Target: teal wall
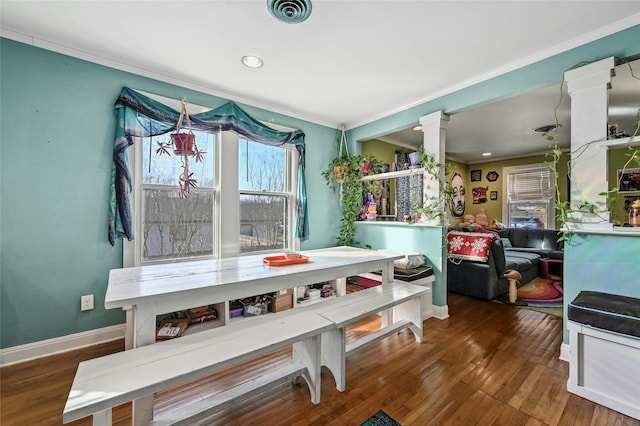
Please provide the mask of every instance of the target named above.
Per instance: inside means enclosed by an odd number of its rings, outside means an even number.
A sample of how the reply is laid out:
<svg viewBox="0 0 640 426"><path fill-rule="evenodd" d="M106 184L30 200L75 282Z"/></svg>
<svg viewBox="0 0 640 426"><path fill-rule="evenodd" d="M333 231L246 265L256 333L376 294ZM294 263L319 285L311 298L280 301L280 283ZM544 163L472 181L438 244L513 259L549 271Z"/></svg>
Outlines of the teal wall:
<svg viewBox="0 0 640 426"><path fill-rule="evenodd" d="M640 236L628 236L619 232L620 236L612 237L608 235L584 234L573 234L565 243L564 272L564 310L565 314L564 323L564 343L569 343L569 335L566 325L567 320L566 315L568 305L582 290L591 291L597 291L640 298L640 265L638 261L640 252Z"/></svg>
<svg viewBox="0 0 640 426"><path fill-rule="evenodd" d="M122 244L111 247L107 240L108 194L115 123L113 104L123 86L179 99L185 96L191 103L213 107L223 104L226 100L11 41L1 38L0 170L1 199L0 226L1 347L5 348L122 323L125 319L122 311L104 309L104 298L109 270L122 266ZM256 118L303 130L306 134L307 183L311 237L302 246L306 249L333 246L339 221L337 201L319 173L336 153L336 130L296 119L243 105L244 109ZM80 295L94 294L96 310L80 312Z"/></svg>
<svg viewBox="0 0 640 426"><path fill-rule="evenodd" d="M356 235L355 239L363 245L367 245L374 249L386 249L407 252L416 251L424 255L433 269L435 281L432 285L432 300L434 305L445 306L447 298L446 285L443 280L446 275L446 268L444 240L443 228L430 226L379 223L371 224L364 222L358 222L356 228Z"/></svg>
<svg viewBox="0 0 640 426"><path fill-rule="evenodd" d="M185 96L192 103L213 107L221 105L224 99L54 53L5 39L0 39L0 143L0 227L1 349L121 323L125 320L122 312L103 310L103 299L109 270L122 265L122 244L111 247L107 241L107 203L114 127L113 102L123 86L178 99ZM609 56L626 57L640 53L640 25L550 58L352 130L348 134L353 152L359 152L357 141L370 139L417 123L420 116L439 110L452 113L529 89L560 81L563 71L581 62ZM319 174L338 152L336 130L271 112L243 105L247 112L258 119L302 129L307 134L307 184L311 238L303 244L303 250L334 245L340 213L336 198ZM383 241L383 236L407 231L370 228L365 237L372 242ZM85 294L96 294L96 310L79 312L79 298ZM428 251L437 246L420 244L421 252ZM438 297L446 297L443 289Z"/></svg>

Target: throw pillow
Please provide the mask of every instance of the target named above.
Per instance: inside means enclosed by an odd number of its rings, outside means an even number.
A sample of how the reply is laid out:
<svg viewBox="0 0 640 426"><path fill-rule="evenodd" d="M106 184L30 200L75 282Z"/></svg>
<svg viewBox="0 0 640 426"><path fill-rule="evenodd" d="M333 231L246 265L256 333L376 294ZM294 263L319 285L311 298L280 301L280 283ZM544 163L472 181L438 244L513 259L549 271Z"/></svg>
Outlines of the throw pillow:
<svg viewBox="0 0 640 426"><path fill-rule="evenodd" d="M504 248L512 248L513 246L509 238L500 238L502 242Z"/></svg>
<svg viewBox="0 0 640 426"><path fill-rule="evenodd" d="M464 232L452 231L447 234L447 242L448 258L477 261L483 262L487 262L488 258L488 252L493 241L498 238L495 233L473 232Z"/></svg>

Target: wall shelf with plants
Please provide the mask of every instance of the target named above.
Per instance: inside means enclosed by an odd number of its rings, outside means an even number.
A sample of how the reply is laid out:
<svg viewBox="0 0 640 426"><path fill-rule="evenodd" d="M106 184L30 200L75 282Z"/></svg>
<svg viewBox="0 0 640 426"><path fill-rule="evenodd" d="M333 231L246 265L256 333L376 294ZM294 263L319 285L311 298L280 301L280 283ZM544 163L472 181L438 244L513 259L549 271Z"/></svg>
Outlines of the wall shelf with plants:
<svg viewBox="0 0 640 426"><path fill-rule="evenodd" d="M450 186L446 178L449 171L448 165L437 162L434 157L425 153L422 147L416 152L416 158L415 163L420 167L396 171L368 175L362 177L362 181L376 181L421 175L427 185L432 181L437 183L438 191L430 196L424 195L424 188L413 196L414 201L411 206L411 214L407 221L397 221L372 222L385 224L394 223L406 224L408 222L413 224L417 224L429 226L443 226L447 203L450 198L451 194Z"/></svg>
<svg viewBox="0 0 640 426"><path fill-rule="evenodd" d="M424 168L419 168L417 169L413 169L396 171L383 173L372 174L362 177L362 181L371 181L389 179L421 174L424 174L425 170Z"/></svg>
<svg viewBox="0 0 640 426"><path fill-rule="evenodd" d="M631 135L618 131L618 126L610 124L602 129L596 129L595 134L601 134L604 129L604 136L593 140L581 142L574 145L575 140L572 136L572 147L566 165L572 180L577 165L582 165L582 173L579 177L577 188L597 187L600 191L586 196L582 194L561 194L558 183L559 179L565 179L558 172L558 165L563 159L563 153L559 147L558 133L557 129L560 125L557 116L559 102L554 111L556 119L555 128L543 135L549 141L551 150L548 156L553 160L549 170L555 177L554 191L556 200L555 204L556 216L559 228L565 230L565 239L570 239L572 233L577 232L611 233L618 228L630 226L622 217L616 217L615 205L616 198L628 193L620 190L620 181L615 176L615 170L609 177L596 182L589 180L591 172L608 169L611 149L624 149L624 159L616 169L623 171L640 167L640 143L637 139L640 128L640 110L638 110L633 128L628 130ZM617 72L612 74L608 68L614 69L611 64L617 64L628 68L630 75L634 81L640 80L634 73L631 62L612 58L608 58L592 64L602 63L603 68L607 68L606 77L615 76ZM583 118L580 122L572 114L572 126L589 126L594 119ZM573 72L581 70L577 68L565 73L562 85L569 84L568 75L575 80L582 81ZM607 111L608 105L595 105L602 109L602 114L606 119L604 124L609 124ZM606 91L610 86L609 80L600 82L600 91ZM584 164L588 164L589 168L585 169ZM602 163L594 163L594 159Z"/></svg>

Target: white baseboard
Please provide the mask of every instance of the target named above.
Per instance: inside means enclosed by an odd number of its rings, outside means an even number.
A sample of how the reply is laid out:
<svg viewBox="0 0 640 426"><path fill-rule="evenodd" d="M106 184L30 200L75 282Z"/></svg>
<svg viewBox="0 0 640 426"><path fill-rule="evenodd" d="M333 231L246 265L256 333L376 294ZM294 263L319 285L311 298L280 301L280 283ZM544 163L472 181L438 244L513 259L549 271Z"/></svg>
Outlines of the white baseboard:
<svg viewBox="0 0 640 426"><path fill-rule="evenodd" d="M121 324L103 328L45 340L17 346L4 349L0 349L0 367L4 367L10 365L65 352L111 341L124 338L125 332L125 324Z"/></svg>
<svg viewBox="0 0 640 426"><path fill-rule="evenodd" d="M433 305L432 308L433 312L432 316L436 318L441 320L445 319L449 317L448 310L448 305L441 306L435 305Z"/></svg>
<svg viewBox="0 0 640 426"><path fill-rule="evenodd" d="M570 344L566 344L564 342L561 346L561 349L559 359L566 362L569 362L571 358L570 357L570 352L571 352L570 348Z"/></svg>

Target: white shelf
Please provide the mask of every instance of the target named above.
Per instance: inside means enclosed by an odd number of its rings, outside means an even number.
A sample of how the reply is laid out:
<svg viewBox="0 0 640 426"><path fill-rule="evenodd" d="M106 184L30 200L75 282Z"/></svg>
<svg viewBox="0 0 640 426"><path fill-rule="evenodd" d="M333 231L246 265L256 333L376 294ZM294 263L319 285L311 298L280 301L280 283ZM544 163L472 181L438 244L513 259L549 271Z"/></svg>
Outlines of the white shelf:
<svg viewBox="0 0 640 426"><path fill-rule="evenodd" d="M222 326L224 326L224 322L222 318L218 317L217 319L203 322L203 323L188 325L183 334L183 336L192 334Z"/></svg>
<svg viewBox="0 0 640 426"><path fill-rule="evenodd" d="M362 178L363 181L378 180L389 179L408 176L422 174L425 172L424 168L418 168L416 169L412 169L390 172L377 174L364 176Z"/></svg>
<svg viewBox="0 0 640 426"><path fill-rule="evenodd" d="M293 302L295 303L294 307L301 307L308 306L328 300L338 297L334 295L331 296L327 297L321 297L316 299L310 300L305 300L301 302Z"/></svg>
<svg viewBox="0 0 640 426"><path fill-rule="evenodd" d="M600 145L611 148L629 146L636 146L640 145L640 140L635 138L632 142L630 137L625 137L627 138L610 139L600 142Z"/></svg>

